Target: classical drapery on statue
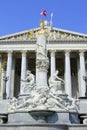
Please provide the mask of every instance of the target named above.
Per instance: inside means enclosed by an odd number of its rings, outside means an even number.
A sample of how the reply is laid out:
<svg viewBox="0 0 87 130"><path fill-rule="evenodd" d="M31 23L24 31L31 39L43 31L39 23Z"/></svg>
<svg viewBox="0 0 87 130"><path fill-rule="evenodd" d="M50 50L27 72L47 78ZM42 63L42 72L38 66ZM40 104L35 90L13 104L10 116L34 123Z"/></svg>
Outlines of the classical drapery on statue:
<svg viewBox="0 0 87 130"><path fill-rule="evenodd" d="M21 81L21 89L20 94L26 94L24 93L29 94L30 94L30 93L35 86L35 77L31 72L30 70L27 70L27 75L26 79L22 80Z"/></svg>

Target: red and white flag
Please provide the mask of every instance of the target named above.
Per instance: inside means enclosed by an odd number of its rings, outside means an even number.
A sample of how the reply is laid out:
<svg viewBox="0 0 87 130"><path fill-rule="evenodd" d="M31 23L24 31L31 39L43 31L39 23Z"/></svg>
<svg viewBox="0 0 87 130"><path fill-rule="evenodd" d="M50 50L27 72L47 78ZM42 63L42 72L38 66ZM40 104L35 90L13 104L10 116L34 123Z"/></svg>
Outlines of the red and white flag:
<svg viewBox="0 0 87 130"><path fill-rule="evenodd" d="M46 14L46 10L44 10L39 14L46 16L47 12Z"/></svg>

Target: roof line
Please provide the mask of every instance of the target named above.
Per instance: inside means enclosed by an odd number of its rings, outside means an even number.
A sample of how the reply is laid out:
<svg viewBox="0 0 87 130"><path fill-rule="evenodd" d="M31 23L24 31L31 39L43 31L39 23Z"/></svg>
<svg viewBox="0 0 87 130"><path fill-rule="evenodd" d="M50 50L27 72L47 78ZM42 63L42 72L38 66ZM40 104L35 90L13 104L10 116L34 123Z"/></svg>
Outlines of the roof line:
<svg viewBox="0 0 87 130"><path fill-rule="evenodd" d="M0 39L13 36L18 35L25 33L27 33L27 32L32 30L36 31L36 30L40 29L39 26L38 28L34 28L27 30L15 33L6 35L5 36L1 36Z"/></svg>
<svg viewBox="0 0 87 130"><path fill-rule="evenodd" d="M73 31L69 31L67 30L54 27L54 29L58 31L62 31L66 33L70 33L83 36L87 36L87 34L77 32Z"/></svg>
<svg viewBox="0 0 87 130"><path fill-rule="evenodd" d="M27 30L15 33L3 36L0 37L0 39L1 39L13 36L20 35L24 33L28 33L26 32L33 30L35 31L41 28L39 26L38 28L34 28ZM52 28L57 31L62 31L66 33L70 33L76 35L84 36L87 37L87 34L75 32L74 31L70 31L58 28L54 27Z"/></svg>

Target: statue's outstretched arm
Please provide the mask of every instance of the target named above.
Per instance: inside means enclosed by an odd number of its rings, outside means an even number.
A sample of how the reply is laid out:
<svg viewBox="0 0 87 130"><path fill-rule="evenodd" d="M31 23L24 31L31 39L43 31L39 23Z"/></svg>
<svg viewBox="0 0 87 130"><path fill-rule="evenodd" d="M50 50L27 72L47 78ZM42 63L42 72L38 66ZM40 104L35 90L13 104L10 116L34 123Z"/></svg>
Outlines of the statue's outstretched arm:
<svg viewBox="0 0 87 130"><path fill-rule="evenodd" d="M56 76L57 79L63 82L64 82L64 80Z"/></svg>

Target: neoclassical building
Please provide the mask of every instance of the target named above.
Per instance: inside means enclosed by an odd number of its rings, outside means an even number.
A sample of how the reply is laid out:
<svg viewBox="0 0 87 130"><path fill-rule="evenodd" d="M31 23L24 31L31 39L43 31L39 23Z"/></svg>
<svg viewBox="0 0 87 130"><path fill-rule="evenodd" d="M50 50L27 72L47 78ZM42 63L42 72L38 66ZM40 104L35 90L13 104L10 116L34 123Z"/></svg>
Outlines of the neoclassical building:
<svg viewBox="0 0 87 130"><path fill-rule="evenodd" d="M70 31L65 30L53 27L49 33L49 36L47 40L47 48L50 64L47 75L48 79L55 71L55 70L59 70L59 77L63 78L65 82L64 86L65 90L65 91L69 96L74 98L83 97L85 96L86 87L85 86L85 81L83 80L83 76L85 76L87 71L87 35ZM36 48L37 36L38 30L41 28L36 28L29 30L9 35L1 37L0 38L0 98L3 99L7 98L17 97L20 91L20 88L21 80L26 78L26 70L31 70L32 73L36 75L36 70L37 72L36 65ZM3 79L4 75L7 79L7 81Z"/></svg>

